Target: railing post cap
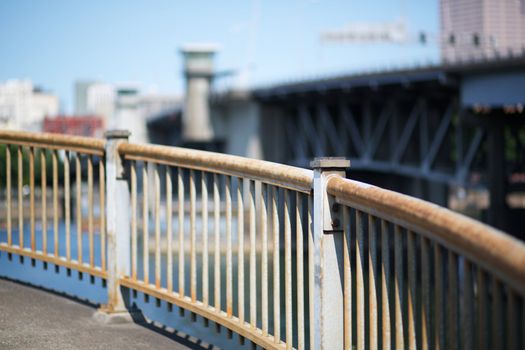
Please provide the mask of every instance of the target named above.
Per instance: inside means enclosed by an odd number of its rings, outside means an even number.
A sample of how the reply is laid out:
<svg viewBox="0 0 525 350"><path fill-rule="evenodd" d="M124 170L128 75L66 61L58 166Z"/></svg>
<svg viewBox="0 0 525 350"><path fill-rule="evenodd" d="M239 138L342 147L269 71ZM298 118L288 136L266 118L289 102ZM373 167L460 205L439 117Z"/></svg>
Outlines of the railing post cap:
<svg viewBox="0 0 525 350"><path fill-rule="evenodd" d="M104 133L105 138L108 139L128 139L131 134L132 133L128 130L122 129L116 129L112 130L109 130Z"/></svg>
<svg viewBox="0 0 525 350"><path fill-rule="evenodd" d="M318 157L310 162L310 167L314 169L330 169L345 170L351 166L350 160L343 157Z"/></svg>

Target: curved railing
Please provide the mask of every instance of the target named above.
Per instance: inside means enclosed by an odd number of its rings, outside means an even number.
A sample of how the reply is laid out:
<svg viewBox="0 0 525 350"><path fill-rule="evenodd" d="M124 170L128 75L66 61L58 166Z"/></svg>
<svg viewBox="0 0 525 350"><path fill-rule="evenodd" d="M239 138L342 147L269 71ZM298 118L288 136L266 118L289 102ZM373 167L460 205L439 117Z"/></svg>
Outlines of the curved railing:
<svg viewBox="0 0 525 350"><path fill-rule="evenodd" d="M351 256L349 249L345 250L345 271L349 280L351 273L355 274L355 288L349 288L350 281L346 281L345 305L351 305L352 292L357 295L354 303L357 329L352 332L349 324L345 330L348 344L358 343L358 347L368 346L375 349L380 344L395 348L494 349L499 348L518 349L524 346L525 303L525 245L512 237L469 218L433 204L401 194L340 177L329 177L326 191L344 208L345 240L355 242L355 256ZM365 292L369 302L365 303Z"/></svg>
<svg viewBox="0 0 525 350"><path fill-rule="evenodd" d="M292 310L292 299L305 299L304 278L292 282L291 200L301 212L295 219L301 228L309 226L301 206L308 201L312 187L313 171L262 161L214 153L170 147L121 143L117 149L127 162L130 170L132 218L131 240L131 275L121 281L128 287L167 301L216 323L265 348L276 348L284 346L281 336L281 313L289 345L298 337L304 339L304 308L298 311L303 317L296 329L291 330ZM148 220L148 191L153 192L153 257L147 258L149 229ZM159 274L162 254L161 242L165 242L167 268L164 275ZM167 203L164 213L164 226L161 222L160 203ZM299 252L294 261L301 268L304 258ZM170 204L176 196L176 207L173 221L170 215L173 211ZM155 265L150 272L156 276L150 282L148 265L150 261ZM303 289L295 297L291 293L292 285ZM282 293L280 286L282 278L288 293ZM137 187L137 174L142 174L142 184ZM177 235L178 241L175 245L172 240L173 232ZM136 246L138 240L143 242L142 250ZM279 247L284 237L285 252ZM137 200L139 190L142 190L142 200ZM136 226L139 218L142 222L141 229ZM279 205L279 200L287 202L284 207ZM160 172L164 187L161 192ZM142 205L141 211L136 207L139 201ZM172 228L176 217L177 229ZM152 189L149 180L153 178Z"/></svg>
<svg viewBox="0 0 525 350"><path fill-rule="evenodd" d="M313 171L257 160L189 149L128 143L122 133L106 141L74 137L0 131L0 144L11 145L5 156L6 235L0 237L0 250L45 261L108 279L108 311L118 311L122 299L118 286L165 301L195 319L197 315L217 325L216 330L231 337L233 333L264 348L410 348L522 348L525 344L525 245L502 232L430 203L344 178L340 161L316 162ZM35 156L38 152L41 164L50 163L52 176L47 176L47 167L40 166L40 192L35 187ZM76 184L74 220L71 220L71 180ZM30 221L29 246L25 244L24 223ZM35 194L41 194L40 216L36 215ZM12 179L13 155L17 166L17 182ZM29 200L24 195L24 182L29 184ZM24 201L29 202L29 216L17 215L27 210ZM98 167L99 180L94 182L94 169ZM98 184L99 201L92 197ZM47 229L48 216L53 222L53 229ZM16 211L18 230L12 226ZM74 175L68 165L73 160ZM46 191L50 183L52 196Z"/></svg>
<svg viewBox="0 0 525 350"><path fill-rule="evenodd" d="M4 145L0 155L2 160L0 178L4 197L5 241L0 243L0 250L72 269L102 278L106 278L105 201L105 173L104 166L105 140L82 137L12 131L0 131L0 145ZM95 205L93 198L98 195L98 227L96 227L93 209ZM88 202L85 206L81 203L85 192ZM83 223L87 219L87 228ZM95 235L99 238L95 243Z"/></svg>

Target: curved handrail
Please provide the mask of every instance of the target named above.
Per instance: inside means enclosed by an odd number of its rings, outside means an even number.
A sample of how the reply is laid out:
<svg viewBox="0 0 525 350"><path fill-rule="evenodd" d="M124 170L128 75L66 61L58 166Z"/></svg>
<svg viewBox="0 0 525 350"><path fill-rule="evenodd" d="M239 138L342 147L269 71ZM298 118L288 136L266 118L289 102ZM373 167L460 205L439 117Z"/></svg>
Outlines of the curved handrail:
<svg viewBox="0 0 525 350"><path fill-rule="evenodd" d="M179 166L252 179L306 193L311 193L313 177L313 171L271 162L218 153L173 147L154 145L143 145L127 143L121 143L118 148L119 152L124 155L127 159L149 161L157 162L174 166Z"/></svg>
<svg viewBox="0 0 525 350"><path fill-rule="evenodd" d="M305 319L306 312L303 304L307 299L310 304L308 317L310 321L320 316L314 313L314 289L320 287L313 283L315 277L314 272L318 269L320 262L314 259L314 250L319 248L319 242L314 243L313 238L320 236L316 230L320 227L313 224L314 218L324 212L314 205L313 186L313 172L309 170L265 161L217 153L180 148L155 145L141 145L118 141L121 143L108 144L108 152L114 152L114 146L123 158L140 163L131 162L129 178L123 179L130 182L130 198L131 228L131 246L123 247L131 250L132 262L134 257L136 266L137 236L137 166L145 170L146 163L153 163L167 165L165 179L166 190L164 194L166 199L166 209L160 207L162 197L159 172L157 168L151 173L155 202L151 214L155 222L155 283L147 278L134 276L116 275L108 268L93 266L60 255L56 247L54 255L46 252L40 252L34 246L29 249L22 245L0 243L0 249L14 254L18 254L60 265L119 283L123 286L148 294L184 309L191 311L219 324L265 348L282 348L294 345L294 327L297 327L298 338L302 339L297 348L304 348L305 332ZM393 271L401 284L405 283L402 263L405 258L412 269L408 274L409 289L421 285L422 290L429 288L429 281L422 281L419 285L416 276L416 256L421 254L421 273L430 276L429 270L436 270L436 266L447 268L453 282L458 283L457 266L441 266L441 248L447 248L452 257L458 253L465 262L473 262L476 270L481 278L476 290L476 295L482 303L489 290L482 277L485 271L492 274L496 282L491 284L495 307L502 303L500 281L507 285L510 297L506 307L512 308L514 301L512 293L518 292L522 304L525 293L525 247L524 243L486 225L436 205L404 195L363 183L347 179L337 175L326 175L326 189L319 187L323 196L333 196L336 202L346 206L343 216L344 223L344 238L355 237L357 246L355 258L356 272L360 277L356 277L355 288L364 293L363 275L367 274L361 250L368 250L368 254L375 255L370 259L372 266L377 252L377 241L366 246L362 237L366 237L376 241L375 218L384 219L387 229L381 231L381 243L387 242L381 249L385 249L386 254L381 253L381 259L386 256L385 265L389 264L389 252L388 235L392 224L396 225L394 232L394 250L395 260L401 263ZM191 251L192 259L191 263L194 269L197 263L196 254L196 217L198 210L202 211L202 217L206 222L206 235L201 236L205 239L207 259L211 257L208 245L208 212L213 213L218 227L223 227L220 221L223 214L220 201L222 197L225 201L224 216L227 235L221 236L217 230L214 252L218 262L217 266L221 267L221 245L227 244L226 254L230 261L226 260L226 267L230 275L229 279L230 296L226 298L226 313L221 306L220 294L217 305L212 305L207 297L200 301L197 297L196 268L193 273L194 282L191 287L192 297L185 293L184 284L179 288L180 294L173 290L171 265L169 272L170 280L165 289L161 282L161 209L171 213L178 211L179 219L179 243L179 249L185 249L184 242L186 231L184 224L185 211L189 209ZM92 155L105 156L106 140L100 139L54 134L39 134L27 132L7 131L0 131L0 143L18 145L20 149L26 147L31 148L29 165L30 179L34 174L34 156L32 148L63 150L75 152L75 166L77 198L82 196L80 156L85 157L81 153L90 155L87 165L88 169L88 188L93 188L93 164ZM257 288L261 288L261 306L265 303L262 327L257 323L257 316L252 316L251 308L249 323L245 313L245 298L243 286L243 295L239 300L238 309L243 310L242 316L232 313L231 307L234 300L232 292L233 284L232 243L232 203L238 207L235 217L239 237L237 243L241 253L243 266L245 255L244 235L248 238L250 245L250 277L258 275L254 271L264 265L257 262L256 232L256 225L259 221L261 225L260 230L264 244L261 250L265 260L265 273L261 272L261 281L250 280L249 290L257 301ZM272 253L273 265L272 271L279 271L280 267L284 267L285 272L282 276L287 293L284 303L281 303L281 292L274 293L277 297L277 310L274 305L274 335L269 331L268 324L269 311L268 292L271 283L268 273L268 252L279 250L281 236L284 255ZM173 210L172 205L175 201L170 172L170 166L199 171L206 173L214 173L213 179L209 176L196 177L193 171L187 172L177 168L177 178L178 210ZM113 185L104 183L104 179L109 176L104 164L116 161L107 158L98 162L102 203L104 199L104 189L109 193L115 193ZM149 214L147 196L142 196L142 209L143 221L142 236L148 238L150 233L148 222ZM364 325L365 319L364 314L365 307L362 296L352 301L351 293L345 293L343 298L351 298L345 301L349 305L360 303L357 320ZM57 151L53 153L54 168L52 177L57 183L53 183L54 205L58 207ZM474 296L474 288L470 277L461 277L462 289ZM435 266L429 268L428 243L427 238L437 248L434 253L437 258L434 262ZM172 215L165 215L170 221L166 223L166 238L170 234L169 246L172 250L172 240L173 236ZM352 232L348 214L349 209L356 209L355 236ZM283 315L287 319L284 323L285 332L281 332L279 326L275 327L280 322L279 313L282 306L286 307ZM400 299L386 302L395 304L394 309L402 316L405 312L402 308L402 294ZM231 178L221 183L220 177L214 174L220 174L238 178L232 190ZM185 199L184 184L187 177L188 181L189 208L185 208L184 203ZM443 300L443 281L436 280L436 293ZM367 236L362 213L369 213L368 229L374 233ZM293 306L297 301L297 315L302 317L296 326L291 315L295 313ZM30 222L34 241L35 221L34 208L30 208L32 218ZM247 282L243 268L236 279L238 284ZM404 252L403 239L399 239L406 230L410 231L407 235L407 253ZM147 190L149 172L144 170L142 188ZM207 203L213 197L213 210L206 205L197 206L197 200L200 196L202 203ZM415 236L420 235L421 249L416 253ZM143 249L147 252L144 256L149 257L148 239L143 239ZM273 289L280 290L279 274L273 282ZM308 286L304 280L304 266L308 262ZM41 187L46 188L45 173L47 167L41 167L43 181ZM308 237L306 247L308 255L303 254L303 237ZM358 341L364 342L364 326L357 337ZM69 200L70 183L69 179L64 185ZM348 251L344 258L350 267L351 252ZM261 182L268 185L256 191L256 182ZM313 323L310 322L309 335L315 337ZM10 174L10 155L7 159L6 173ZM298 292L292 299L291 292L296 284ZM268 240L273 235L273 247L268 247ZM297 257L292 258L293 246L297 251ZM108 254L115 254L116 249L113 245ZM32 194L35 186L33 178L30 185ZM208 193L208 184L212 184L213 192ZM104 257L105 248L104 242L100 248ZM292 283L292 276L299 276L298 280ZM371 311L376 313L374 317L377 317L377 310L370 306ZM29 200L34 207L34 196ZM296 232L292 233L294 219ZM283 225L279 226L279 218L282 218ZM221 279L221 271L218 275L219 286ZM431 317L430 308L427 312L427 317ZM243 190L244 180L249 180ZM453 292L457 294L458 290L455 285ZM11 209L11 203L7 201L7 207ZM467 274L469 264L465 263ZM259 312L254 307L254 315ZM314 344L312 338L310 338L310 345ZM211 281L207 270L206 277ZM145 258L144 267L149 260ZM264 281L264 287L260 287L261 282ZM400 287L398 293L404 293ZM64 175L64 180L71 177ZM11 188L9 181L6 188ZM277 204L282 200L282 207ZM292 273L292 266L297 269ZM45 152L39 152L43 155L45 160ZM22 183L19 176L18 185ZM219 191L223 185L224 192ZM6 149L6 155L11 153ZM22 157L20 151L17 157ZM172 255L167 261L172 261ZM430 295L427 290L426 298ZM252 295L248 299L252 302ZM347 322L345 327L350 327ZM200 183L196 184L196 178ZM113 196L110 200L116 200ZM106 222L103 216L102 222ZM104 237L100 241L105 242ZM382 294L388 297L388 293ZM370 277L376 278L375 274ZM206 289L208 295L210 290ZM100 205L105 208L105 204Z"/></svg>
<svg viewBox="0 0 525 350"><path fill-rule="evenodd" d="M77 151L81 153L97 155L103 155L105 147L106 141L103 139L88 137L77 136L49 133L37 133L20 131L0 130L0 142L27 146L40 147L44 147L50 149L65 149L73 151Z"/></svg>
<svg viewBox="0 0 525 350"><path fill-rule="evenodd" d="M337 176L330 176L327 185L328 193L344 204L350 205L379 217L395 222L440 241L450 249L454 250L466 256L512 285L518 290L525 294L525 244L518 240L500 231L457 213L431 203L388 190Z"/></svg>
<svg viewBox="0 0 525 350"><path fill-rule="evenodd" d="M30 177L30 198L24 200L29 202L30 219L28 225L31 232L31 247L10 242L0 242L0 250L72 269L105 279L107 278L107 272L104 264L97 266L88 262L83 262L70 256L65 256L59 249L59 245L64 243L54 242L54 247L49 244L46 249L38 249L35 242L36 231L36 221L41 221L44 215L35 213L35 188L40 188L41 193L48 193L54 209L59 207L59 185L62 189L65 184L59 182L57 153L51 157L52 163L48 171L47 167L40 167L39 173L43 183L35 183L35 163L39 160L34 154L28 160L28 165L22 172L28 172ZM0 144L10 145L14 147L57 151L62 150L76 153L75 158L82 155L103 157L105 153L106 139L50 133L42 133L8 130L0 130ZM0 171L8 173L8 181L5 186L18 180L18 186L21 186L22 176L18 174L18 179L11 177L12 166L10 156L4 165L0 166ZM8 187L6 196L7 214L9 222L8 227L8 238L11 233L11 225L13 226L10 209L12 205L10 195L12 189ZM46 218L46 232L53 232L56 236L55 240L58 239L58 221L51 221L58 219ZM93 175L92 170L93 162L90 158L88 163L91 168L91 182L88 190L93 191ZM46 162L45 155L40 153L40 162ZM67 196L73 191L68 181ZM101 164L99 176L103 177L104 168ZM18 194L18 201L23 203L22 195ZM48 204L45 201L42 210L43 212ZM23 210L23 204L19 204L18 210ZM17 228L20 232L20 220L19 218ZM22 228L27 220L22 219ZM82 190L77 184L77 191ZM104 188L102 177L100 182ZM45 179L52 183L48 185ZM43 191L42 186L48 190Z"/></svg>

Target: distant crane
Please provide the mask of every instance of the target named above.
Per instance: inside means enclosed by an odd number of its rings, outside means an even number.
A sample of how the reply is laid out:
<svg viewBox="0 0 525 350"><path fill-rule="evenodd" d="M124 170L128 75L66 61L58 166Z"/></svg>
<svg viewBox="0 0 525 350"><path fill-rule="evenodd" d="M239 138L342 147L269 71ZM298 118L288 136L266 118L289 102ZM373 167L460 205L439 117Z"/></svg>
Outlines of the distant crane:
<svg viewBox="0 0 525 350"><path fill-rule="evenodd" d="M424 45L431 41L436 41L435 36L423 31L415 33L409 33L407 27L405 18L401 18L397 20L388 22L368 22L350 23L342 28L338 29L323 31L320 36L321 43L386 43L409 44L419 44Z"/></svg>

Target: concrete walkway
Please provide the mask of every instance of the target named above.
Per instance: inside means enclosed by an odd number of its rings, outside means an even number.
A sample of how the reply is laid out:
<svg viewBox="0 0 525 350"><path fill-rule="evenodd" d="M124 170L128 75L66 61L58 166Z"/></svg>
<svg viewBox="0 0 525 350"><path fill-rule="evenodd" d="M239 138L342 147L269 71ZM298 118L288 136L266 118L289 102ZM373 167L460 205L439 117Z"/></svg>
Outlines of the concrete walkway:
<svg viewBox="0 0 525 350"><path fill-rule="evenodd" d="M174 332L161 329L149 324L140 325L134 323L105 325L98 322L92 317L96 309L91 305L85 304L56 294L6 280L0 278L0 349L124 349L205 349L209 346L197 342L197 340Z"/></svg>

